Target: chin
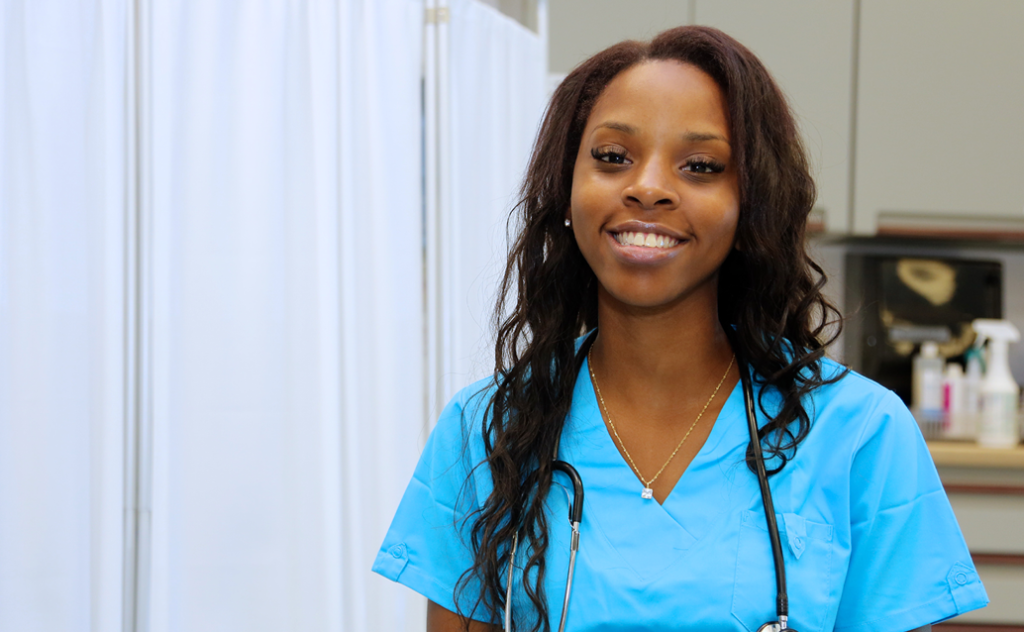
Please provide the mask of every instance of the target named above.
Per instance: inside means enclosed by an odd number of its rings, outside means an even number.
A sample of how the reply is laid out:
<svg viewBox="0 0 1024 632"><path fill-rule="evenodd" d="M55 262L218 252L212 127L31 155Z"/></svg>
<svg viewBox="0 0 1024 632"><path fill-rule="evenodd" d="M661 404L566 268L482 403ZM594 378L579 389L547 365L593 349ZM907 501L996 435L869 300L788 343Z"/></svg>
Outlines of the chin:
<svg viewBox="0 0 1024 632"><path fill-rule="evenodd" d="M674 294L669 294L631 291L627 290L622 292L609 292L609 297L614 302L624 307L654 311L671 308L685 301L686 295L681 296Z"/></svg>
<svg viewBox="0 0 1024 632"><path fill-rule="evenodd" d="M610 300L624 307L654 311L668 310L686 304L696 305L707 303L717 306L717 276L702 282L688 287L684 284L671 287L661 284L625 281L610 288L605 287L605 293Z"/></svg>

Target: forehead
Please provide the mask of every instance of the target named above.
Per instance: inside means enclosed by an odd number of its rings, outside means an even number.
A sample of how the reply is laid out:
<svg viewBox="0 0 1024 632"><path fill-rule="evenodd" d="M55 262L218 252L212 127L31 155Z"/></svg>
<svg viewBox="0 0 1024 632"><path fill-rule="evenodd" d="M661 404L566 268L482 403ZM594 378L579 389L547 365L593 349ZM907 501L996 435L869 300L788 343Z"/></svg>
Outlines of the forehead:
<svg viewBox="0 0 1024 632"><path fill-rule="evenodd" d="M718 84L705 72L693 65L669 60L650 60L632 67L620 73L603 90L588 118L587 129L591 130L608 121L623 122L653 131L665 125L687 131L713 131L728 137L728 118L724 96Z"/></svg>

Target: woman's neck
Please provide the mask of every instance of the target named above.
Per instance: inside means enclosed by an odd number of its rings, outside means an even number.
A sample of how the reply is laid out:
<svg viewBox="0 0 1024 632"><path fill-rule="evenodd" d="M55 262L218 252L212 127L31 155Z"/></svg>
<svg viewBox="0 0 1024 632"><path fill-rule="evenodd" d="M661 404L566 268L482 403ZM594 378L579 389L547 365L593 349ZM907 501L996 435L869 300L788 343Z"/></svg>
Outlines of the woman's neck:
<svg viewBox="0 0 1024 632"><path fill-rule="evenodd" d="M591 359L600 376L602 387L615 392L630 403L644 408L665 409L680 405L680 398L707 398L709 383L713 389L730 362L733 353L724 329L718 320L716 297L712 296L670 309L653 312L626 307L611 300L598 300L599 334L592 350Z"/></svg>

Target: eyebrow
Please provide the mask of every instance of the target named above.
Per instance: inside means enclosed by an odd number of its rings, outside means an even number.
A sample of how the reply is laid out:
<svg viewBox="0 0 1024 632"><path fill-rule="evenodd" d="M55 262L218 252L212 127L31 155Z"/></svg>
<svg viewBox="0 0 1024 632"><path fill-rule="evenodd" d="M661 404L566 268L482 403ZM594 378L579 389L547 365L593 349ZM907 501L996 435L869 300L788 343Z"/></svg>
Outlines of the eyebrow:
<svg viewBox="0 0 1024 632"><path fill-rule="evenodd" d="M719 134L703 132L687 132L681 135L682 139L688 142L696 142L719 141L730 144L727 138ZM637 128L629 124L615 121L608 121L597 126L597 129L606 128L618 131L630 135L636 135L640 132Z"/></svg>
<svg viewBox="0 0 1024 632"><path fill-rule="evenodd" d="M597 129L606 128L622 132L629 135L634 135L638 134L638 129L631 125L624 123L612 121L608 121L598 126Z"/></svg>
<svg viewBox="0 0 1024 632"><path fill-rule="evenodd" d="M728 139L721 135L712 133L688 132L680 136L685 140L691 142L720 141L728 144Z"/></svg>

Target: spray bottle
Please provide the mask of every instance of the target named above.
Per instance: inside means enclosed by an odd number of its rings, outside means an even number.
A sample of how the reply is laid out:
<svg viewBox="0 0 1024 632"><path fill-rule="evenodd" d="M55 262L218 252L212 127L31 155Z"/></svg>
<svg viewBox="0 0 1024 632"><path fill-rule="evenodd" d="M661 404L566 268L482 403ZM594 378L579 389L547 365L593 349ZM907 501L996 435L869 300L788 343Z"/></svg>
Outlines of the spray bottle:
<svg viewBox="0 0 1024 632"><path fill-rule="evenodd" d="M976 343L967 349L965 354L966 364L966 374L964 380L964 399L963 416L959 425L962 429L965 438L976 438L980 422L981 398L981 384L983 380L983 362L982 351Z"/></svg>
<svg viewBox="0 0 1024 632"><path fill-rule="evenodd" d="M978 337L977 346L988 340L988 352L985 375L980 388L982 401L981 420L978 435L979 444L985 447L1002 448L1012 448L1018 443L1019 435L1017 424L1017 416L1020 390L1009 369L1008 354L1008 344L1020 340L1020 333L1010 321L989 319L975 319L972 325Z"/></svg>
<svg viewBox="0 0 1024 632"><path fill-rule="evenodd" d="M943 409L943 373L945 362L939 355L938 344L934 342L929 341L922 343L920 353L913 358L912 365L913 370L912 379L912 405L920 422L935 423L941 421Z"/></svg>

